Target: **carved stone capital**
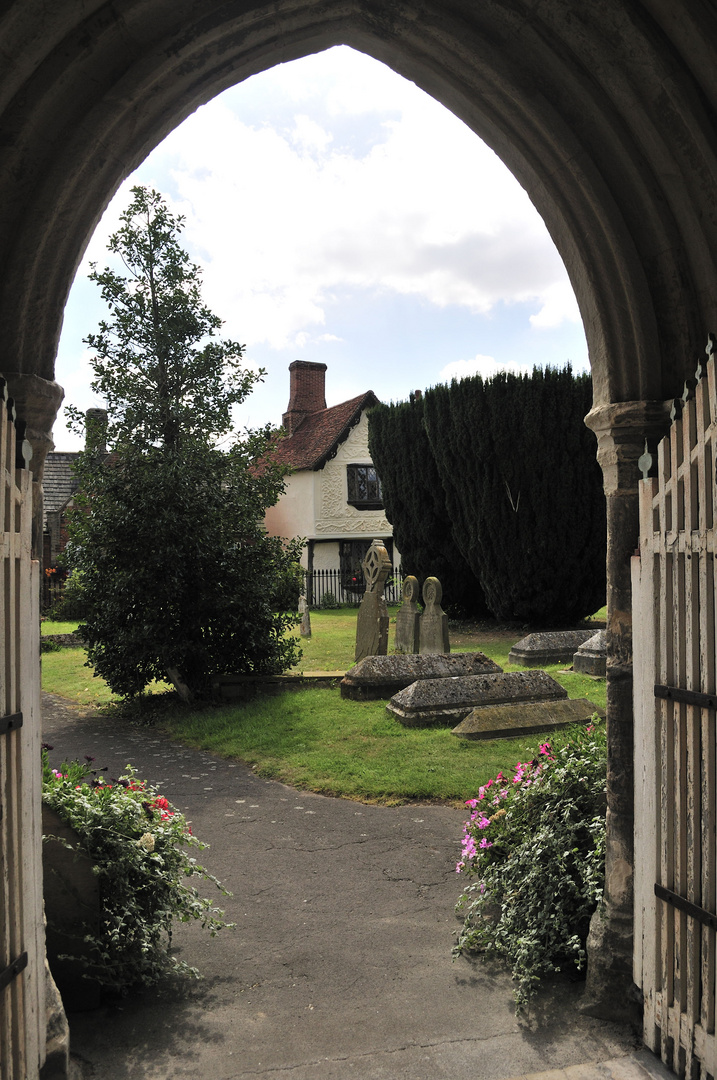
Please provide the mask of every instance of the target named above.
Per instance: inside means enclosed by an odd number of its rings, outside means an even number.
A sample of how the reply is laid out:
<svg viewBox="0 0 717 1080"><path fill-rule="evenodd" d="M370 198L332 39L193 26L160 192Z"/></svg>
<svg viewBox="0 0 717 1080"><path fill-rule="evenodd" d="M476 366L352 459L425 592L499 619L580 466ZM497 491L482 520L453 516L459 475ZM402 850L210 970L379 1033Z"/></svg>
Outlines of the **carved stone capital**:
<svg viewBox="0 0 717 1080"><path fill-rule="evenodd" d="M639 477L637 462L644 451L646 439L652 443L666 434L669 427L672 401L633 401L595 406L585 418L586 425L596 434L598 442L597 457L603 472L605 492L607 496L627 494L636 496Z"/></svg>
<svg viewBox="0 0 717 1080"><path fill-rule="evenodd" d="M1 372L8 383L8 390L15 403L17 418L26 421L27 427L25 436L32 446L33 454L30 466L35 480L41 479L46 454L53 449L52 428L64 395L64 390L59 384L36 375L6 371Z"/></svg>

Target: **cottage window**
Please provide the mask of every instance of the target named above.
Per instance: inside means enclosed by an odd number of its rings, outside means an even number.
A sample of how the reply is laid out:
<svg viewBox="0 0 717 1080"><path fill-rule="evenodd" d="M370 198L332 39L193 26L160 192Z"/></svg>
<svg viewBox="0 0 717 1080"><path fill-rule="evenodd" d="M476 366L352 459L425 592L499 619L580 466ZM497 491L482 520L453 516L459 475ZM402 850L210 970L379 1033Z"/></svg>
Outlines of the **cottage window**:
<svg viewBox="0 0 717 1080"><path fill-rule="evenodd" d="M358 509L363 510L376 510L383 509L382 495L380 480L373 465L364 465L352 464L347 466L348 503Z"/></svg>

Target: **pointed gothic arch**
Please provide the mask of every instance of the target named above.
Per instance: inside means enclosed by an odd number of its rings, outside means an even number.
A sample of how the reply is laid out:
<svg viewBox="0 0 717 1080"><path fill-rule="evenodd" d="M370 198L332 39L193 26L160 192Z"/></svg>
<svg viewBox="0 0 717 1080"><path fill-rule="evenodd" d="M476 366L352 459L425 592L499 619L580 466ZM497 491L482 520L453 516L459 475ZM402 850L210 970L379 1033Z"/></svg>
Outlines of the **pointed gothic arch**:
<svg viewBox="0 0 717 1080"><path fill-rule="evenodd" d="M52 379L65 299L88 239L118 185L165 135L201 104L252 73L336 44L346 44L375 56L440 100L490 145L520 180L543 217L568 270L582 313L593 372L596 402L589 423L597 431L609 505L609 786L608 921L622 981L629 978L632 845L632 703L629 557L637 538L637 461L646 437L665 428L665 404L692 370L706 330L717 325L717 10L709 0L426 0L134 0L10 0L0 15L0 337L3 368L35 449L34 467L39 478L61 392Z"/></svg>

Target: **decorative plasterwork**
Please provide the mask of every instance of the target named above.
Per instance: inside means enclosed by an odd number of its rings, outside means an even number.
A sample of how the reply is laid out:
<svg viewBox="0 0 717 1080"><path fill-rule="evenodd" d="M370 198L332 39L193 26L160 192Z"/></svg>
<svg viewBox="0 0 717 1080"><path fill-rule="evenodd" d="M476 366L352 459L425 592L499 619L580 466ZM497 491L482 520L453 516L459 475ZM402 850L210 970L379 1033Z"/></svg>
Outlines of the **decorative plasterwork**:
<svg viewBox="0 0 717 1080"><path fill-rule="evenodd" d="M359 422L340 447L335 457L326 463L320 474L320 516L316 522L316 533L336 535L373 534L380 536L390 536L393 530L383 511L361 511L347 504L346 464L371 464L371 459L368 448L368 422L365 412Z"/></svg>

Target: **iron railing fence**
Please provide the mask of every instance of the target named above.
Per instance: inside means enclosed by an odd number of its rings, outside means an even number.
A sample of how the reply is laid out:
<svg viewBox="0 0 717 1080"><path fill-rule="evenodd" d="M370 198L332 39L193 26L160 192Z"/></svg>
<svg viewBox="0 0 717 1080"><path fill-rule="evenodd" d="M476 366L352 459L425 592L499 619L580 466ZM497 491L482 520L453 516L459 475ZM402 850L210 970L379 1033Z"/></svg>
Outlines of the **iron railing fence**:
<svg viewBox="0 0 717 1080"><path fill-rule="evenodd" d="M42 576L41 585L41 610L43 614L47 614L62 597L65 583L65 576L58 573L52 573L48 575L47 572Z"/></svg>
<svg viewBox="0 0 717 1080"><path fill-rule="evenodd" d="M357 579L349 579L339 569L305 571L304 594L310 607L329 607L335 604L359 606L365 589L364 582ZM400 603L402 595L403 572L395 566L384 588L384 597L388 603Z"/></svg>
<svg viewBox="0 0 717 1080"><path fill-rule="evenodd" d="M304 592L310 607L317 607L339 605L359 605L364 592L364 583L357 578L350 580L338 569L330 570L314 570L310 575L307 570L304 575ZM58 575L43 575L42 583L41 610L47 614L62 597L65 583L65 578ZM385 586L384 595L387 603L401 603L403 574L400 568L395 567Z"/></svg>

